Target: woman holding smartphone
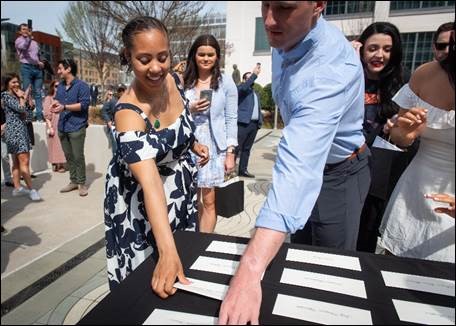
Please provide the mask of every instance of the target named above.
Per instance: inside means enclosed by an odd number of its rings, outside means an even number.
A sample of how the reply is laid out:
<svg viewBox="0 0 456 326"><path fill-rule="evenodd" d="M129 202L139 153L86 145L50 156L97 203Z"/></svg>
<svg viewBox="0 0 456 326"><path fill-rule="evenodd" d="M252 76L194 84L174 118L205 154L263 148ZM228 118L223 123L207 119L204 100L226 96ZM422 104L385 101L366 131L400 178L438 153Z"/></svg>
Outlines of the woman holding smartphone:
<svg viewBox="0 0 456 326"><path fill-rule="evenodd" d="M190 109L196 125L196 137L200 143L209 147L209 163L198 169L198 210L200 231L210 233L214 231L216 223L215 192L214 188L224 182L224 175L232 172L235 166L235 157L234 150L237 145L237 121L238 101L237 88L230 76L226 76L220 72L220 45L213 35L201 35L195 40L190 49L187 60L187 65L184 75L184 84L186 97L190 100Z"/></svg>

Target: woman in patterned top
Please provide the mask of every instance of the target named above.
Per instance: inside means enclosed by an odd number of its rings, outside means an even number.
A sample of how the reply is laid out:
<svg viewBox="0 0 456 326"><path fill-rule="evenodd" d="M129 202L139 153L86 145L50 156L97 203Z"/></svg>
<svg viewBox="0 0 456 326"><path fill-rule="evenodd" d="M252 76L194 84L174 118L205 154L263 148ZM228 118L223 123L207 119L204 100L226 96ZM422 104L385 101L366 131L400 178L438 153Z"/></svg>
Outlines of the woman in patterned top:
<svg viewBox="0 0 456 326"><path fill-rule="evenodd" d="M121 63L133 70L135 77L131 85L121 97L116 106L114 121L115 125L114 131L117 144L117 151L110 163L106 180L104 209L109 281L111 289L117 285L153 253L158 259L151 281L151 287L160 297L165 298L175 293L173 286L177 277L180 282L188 284L183 272L182 265L171 233L176 230L193 230L197 229L196 176L196 167L191 158L190 150L200 157L198 164L204 165L208 160L208 149L195 140L193 122L178 77L170 72L171 57L168 34L165 26L157 19L150 17L136 17L127 24L122 33L124 48L121 52Z"/></svg>
<svg viewBox="0 0 456 326"><path fill-rule="evenodd" d="M14 188L12 196L28 195L31 200L36 201L42 200L37 190L33 189L30 171L30 157L31 143L26 123L26 116L32 114L31 106L30 87L24 92L20 87L20 80L18 75L14 73L6 74L3 85L3 89L1 96L2 106L5 112L6 119L5 138L8 153L12 155L12 159L13 165L12 169ZM21 175L26 183L27 189L20 185L20 180Z"/></svg>

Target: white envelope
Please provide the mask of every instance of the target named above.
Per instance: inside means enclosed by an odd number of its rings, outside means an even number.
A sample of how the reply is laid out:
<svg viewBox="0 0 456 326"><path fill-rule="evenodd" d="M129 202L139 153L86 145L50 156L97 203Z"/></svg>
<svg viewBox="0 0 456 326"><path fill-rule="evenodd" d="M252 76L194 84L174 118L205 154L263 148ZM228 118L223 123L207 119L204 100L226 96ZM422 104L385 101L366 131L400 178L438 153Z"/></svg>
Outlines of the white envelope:
<svg viewBox="0 0 456 326"><path fill-rule="evenodd" d="M393 299L393 303L399 317L401 321L411 322L419 324L438 325L455 325L455 308L451 308L433 305L420 303L406 301Z"/></svg>
<svg viewBox="0 0 456 326"><path fill-rule="evenodd" d="M404 151L395 145L378 136L377 135L372 146L373 147L390 150L402 152Z"/></svg>
<svg viewBox="0 0 456 326"><path fill-rule="evenodd" d="M340 325L372 325L372 320L370 311L367 310L340 305L314 300L280 294L278 294L273 310L273 314L312 322L321 324Z"/></svg>
<svg viewBox="0 0 456 326"><path fill-rule="evenodd" d="M168 310L159 309L155 309L144 322L143 325L216 325L218 322L218 318L214 317L194 314L180 312Z"/></svg>
<svg viewBox="0 0 456 326"><path fill-rule="evenodd" d="M216 299L222 301L227 293L229 286L222 284L204 281L196 279L190 278L186 278L192 283L189 285L185 285L178 282L174 283L174 287L182 290L198 294L211 298Z"/></svg>
<svg viewBox="0 0 456 326"><path fill-rule="evenodd" d="M293 285L313 288L326 291L350 295L366 299L367 297L364 281L343 277L336 276L325 274L309 272L293 269L285 268L280 281L282 283Z"/></svg>

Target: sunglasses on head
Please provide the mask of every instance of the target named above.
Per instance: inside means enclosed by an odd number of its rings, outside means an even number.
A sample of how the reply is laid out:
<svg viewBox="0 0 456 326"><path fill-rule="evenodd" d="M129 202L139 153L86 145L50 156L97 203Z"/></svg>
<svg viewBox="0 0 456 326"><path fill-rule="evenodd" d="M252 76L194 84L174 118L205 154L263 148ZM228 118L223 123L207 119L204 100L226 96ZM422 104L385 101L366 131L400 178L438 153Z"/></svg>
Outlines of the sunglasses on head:
<svg viewBox="0 0 456 326"><path fill-rule="evenodd" d="M435 46L435 48L440 51L445 50L449 45L449 43L437 43L436 41Z"/></svg>

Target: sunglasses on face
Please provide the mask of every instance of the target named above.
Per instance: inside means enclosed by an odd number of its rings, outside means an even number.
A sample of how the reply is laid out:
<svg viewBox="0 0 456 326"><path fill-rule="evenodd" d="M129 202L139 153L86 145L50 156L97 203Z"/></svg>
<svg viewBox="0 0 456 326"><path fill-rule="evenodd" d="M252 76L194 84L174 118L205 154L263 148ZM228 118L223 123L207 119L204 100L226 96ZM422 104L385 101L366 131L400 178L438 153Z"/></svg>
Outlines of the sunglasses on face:
<svg viewBox="0 0 456 326"><path fill-rule="evenodd" d="M435 43L435 48L440 51L445 50L449 45L449 43Z"/></svg>

